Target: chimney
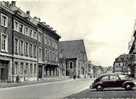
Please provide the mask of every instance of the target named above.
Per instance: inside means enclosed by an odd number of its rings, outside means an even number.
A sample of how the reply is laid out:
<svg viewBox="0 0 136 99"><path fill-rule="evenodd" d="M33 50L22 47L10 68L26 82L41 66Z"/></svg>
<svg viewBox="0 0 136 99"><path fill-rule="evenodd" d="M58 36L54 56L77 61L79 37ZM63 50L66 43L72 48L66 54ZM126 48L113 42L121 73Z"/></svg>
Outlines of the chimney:
<svg viewBox="0 0 136 99"><path fill-rule="evenodd" d="M16 1L11 1L11 5L14 6L16 6Z"/></svg>
<svg viewBox="0 0 136 99"><path fill-rule="evenodd" d="M41 20L41 19L35 16L34 19L35 21L40 22Z"/></svg>
<svg viewBox="0 0 136 99"><path fill-rule="evenodd" d="M29 17L30 15L30 11L26 11L26 13Z"/></svg>

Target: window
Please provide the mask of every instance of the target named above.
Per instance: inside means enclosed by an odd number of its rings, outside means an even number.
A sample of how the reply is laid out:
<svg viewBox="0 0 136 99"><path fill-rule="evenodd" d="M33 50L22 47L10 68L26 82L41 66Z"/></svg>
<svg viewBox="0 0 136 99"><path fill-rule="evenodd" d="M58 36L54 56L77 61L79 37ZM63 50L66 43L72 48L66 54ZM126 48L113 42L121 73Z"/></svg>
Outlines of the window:
<svg viewBox="0 0 136 99"><path fill-rule="evenodd" d="M26 41L25 46L25 55L28 56L28 43Z"/></svg>
<svg viewBox="0 0 136 99"><path fill-rule="evenodd" d="M58 62L58 53L56 52L55 56L56 60L55 58L56 62Z"/></svg>
<svg viewBox="0 0 136 99"><path fill-rule="evenodd" d="M119 79L118 76L115 75L111 75L110 78L110 80L118 80Z"/></svg>
<svg viewBox="0 0 136 99"><path fill-rule="evenodd" d="M28 63L26 63L24 71L24 74L28 74Z"/></svg>
<svg viewBox="0 0 136 99"><path fill-rule="evenodd" d="M46 60L47 58L47 49L45 47L45 56L44 54Z"/></svg>
<svg viewBox="0 0 136 99"><path fill-rule="evenodd" d="M31 58L32 56L32 44L30 44L29 49L29 54Z"/></svg>
<svg viewBox="0 0 136 99"><path fill-rule="evenodd" d="M24 43L21 39L20 44L20 55L23 56L24 52L23 48L24 50Z"/></svg>
<svg viewBox="0 0 136 99"><path fill-rule="evenodd" d="M21 23L19 26L19 32L23 33L23 25Z"/></svg>
<svg viewBox="0 0 136 99"><path fill-rule="evenodd" d="M33 55L35 59L37 55L36 45L34 45L34 50L33 48L34 52L33 50L34 54Z"/></svg>
<svg viewBox="0 0 136 99"><path fill-rule="evenodd" d="M19 41L16 37L15 40L15 54L19 54Z"/></svg>
<svg viewBox="0 0 136 99"><path fill-rule="evenodd" d="M36 74L37 68L36 69L36 64L34 64L34 74Z"/></svg>
<svg viewBox="0 0 136 99"><path fill-rule="evenodd" d="M19 63L15 62L14 69L14 74L18 74L18 64Z"/></svg>
<svg viewBox="0 0 136 99"><path fill-rule="evenodd" d="M16 21L14 21L14 30L17 31L18 31L19 27L19 23Z"/></svg>
<svg viewBox="0 0 136 99"><path fill-rule="evenodd" d="M33 33L34 40L35 39L37 39L37 34L35 30Z"/></svg>
<svg viewBox="0 0 136 99"><path fill-rule="evenodd" d="M30 30L30 34L29 34L31 38L33 36L33 32L31 28Z"/></svg>
<svg viewBox="0 0 136 99"><path fill-rule="evenodd" d="M8 43L7 35L2 33L1 36L1 50L3 51L7 51L7 47Z"/></svg>
<svg viewBox="0 0 136 99"><path fill-rule="evenodd" d="M33 66L34 65L30 64L30 74L34 73L33 72Z"/></svg>
<svg viewBox="0 0 136 99"><path fill-rule="evenodd" d="M73 62L70 62L70 68L71 70L73 66Z"/></svg>
<svg viewBox="0 0 136 99"><path fill-rule="evenodd" d="M39 33L38 38L39 42L42 42L42 37L41 33Z"/></svg>
<svg viewBox="0 0 136 99"><path fill-rule="evenodd" d="M46 52L47 52L46 56L47 54L47 60L49 60L49 50L47 48Z"/></svg>
<svg viewBox="0 0 136 99"><path fill-rule="evenodd" d="M109 80L109 76L104 76L100 79L103 81Z"/></svg>
<svg viewBox="0 0 136 99"><path fill-rule="evenodd" d="M21 63L20 66L20 72L22 75L24 70L23 67L23 63Z"/></svg>
<svg viewBox="0 0 136 99"><path fill-rule="evenodd" d="M47 43L47 36L48 35L44 34L44 41L46 45Z"/></svg>
<svg viewBox="0 0 136 99"><path fill-rule="evenodd" d="M43 49L39 48L39 59L42 60L42 50Z"/></svg>
<svg viewBox="0 0 136 99"><path fill-rule="evenodd" d="M28 27L25 27L25 35L28 35L28 29L29 31Z"/></svg>
<svg viewBox="0 0 136 99"><path fill-rule="evenodd" d="M2 14L1 15L1 25L5 27L9 26L8 25L8 17L6 15Z"/></svg>

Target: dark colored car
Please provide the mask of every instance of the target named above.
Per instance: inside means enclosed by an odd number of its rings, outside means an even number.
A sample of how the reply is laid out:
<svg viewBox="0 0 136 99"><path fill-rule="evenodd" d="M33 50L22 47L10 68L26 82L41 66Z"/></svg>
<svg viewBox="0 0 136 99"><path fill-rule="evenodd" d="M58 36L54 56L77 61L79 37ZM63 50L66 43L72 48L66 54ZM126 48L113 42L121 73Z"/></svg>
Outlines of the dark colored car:
<svg viewBox="0 0 136 99"><path fill-rule="evenodd" d="M95 81L91 84L93 85L89 87L94 88L96 88L97 91L101 91L105 88L120 87L125 88L125 90L131 90L135 85L133 81L129 79L129 77L125 75L117 74L113 74L115 73L111 74L106 74L101 76L94 80Z"/></svg>

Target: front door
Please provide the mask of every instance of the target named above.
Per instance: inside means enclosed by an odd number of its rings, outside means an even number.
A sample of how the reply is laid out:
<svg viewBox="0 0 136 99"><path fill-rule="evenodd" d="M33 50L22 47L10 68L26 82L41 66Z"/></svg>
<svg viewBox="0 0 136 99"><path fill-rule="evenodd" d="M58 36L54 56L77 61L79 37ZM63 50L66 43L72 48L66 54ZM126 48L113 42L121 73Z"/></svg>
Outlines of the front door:
<svg viewBox="0 0 136 99"><path fill-rule="evenodd" d="M38 73L38 77L41 78L42 78L42 65L41 66L40 64L38 69L39 69Z"/></svg>
<svg viewBox="0 0 136 99"><path fill-rule="evenodd" d="M8 61L0 61L0 81L7 81L8 79Z"/></svg>

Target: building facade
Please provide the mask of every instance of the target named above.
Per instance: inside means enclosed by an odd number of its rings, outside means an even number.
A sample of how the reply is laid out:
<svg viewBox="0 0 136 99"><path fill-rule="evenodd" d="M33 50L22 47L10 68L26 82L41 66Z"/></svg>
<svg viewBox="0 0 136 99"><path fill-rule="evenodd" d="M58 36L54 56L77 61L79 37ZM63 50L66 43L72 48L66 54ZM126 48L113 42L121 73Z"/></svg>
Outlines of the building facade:
<svg viewBox="0 0 136 99"><path fill-rule="evenodd" d="M123 54L121 55L115 59L113 66L113 72L115 72L125 74L129 74L130 73L130 69L128 65L128 54Z"/></svg>
<svg viewBox="0 0 136 99"><path fill-rule="evenodd" d="M39 53L41 53L39 57L40 57L39 60L38 66L39 70L39 78L43 78L42 79L49 77L52 77L59 76L60 71L59 70L59 48L58 46L60 37L57 33L56 35L56 31L51 29L51 27L45 23L44 22L40 22L38 25L38 27L40 31L39 31L41 36L38 37L42 39L41 40L42 42L40 47L39 48Z"/></svg>
<svg viewBox="0 0 136 99"><path fill-rule="evenodd" d="M2 1L1 3L0 1L0 81L11 81L15 82L18 76L20 81L33 80L37 80L38 78L42 78L49 75L50 77L55 72L57 76L59 64L58 59L58 44L60 36L49 26L38 20L38 22L36 17L32 18L30 15L30 11L25 11L27 12L22 11L20 8L16 7L16 3L17 2L13 1L11 3ZM49 67L53 67L56 69L52 69L55 71L52 71ZM44 64L44 68L42 67L41 69L41 65L43 66ZM47 65L52 65L48 67Z"/></svg>
<svg viewBox="0 0 136 99"><path fill-rule="evenodd" d="M74 77L72 76L79 77L86 77L87 75L87 65L88 59L87 61L87 56L83 40L74 40L70 41L61 41L59 44L60 60L60 64L61 70L60 68L62 75L67 76Z"/></svg>

